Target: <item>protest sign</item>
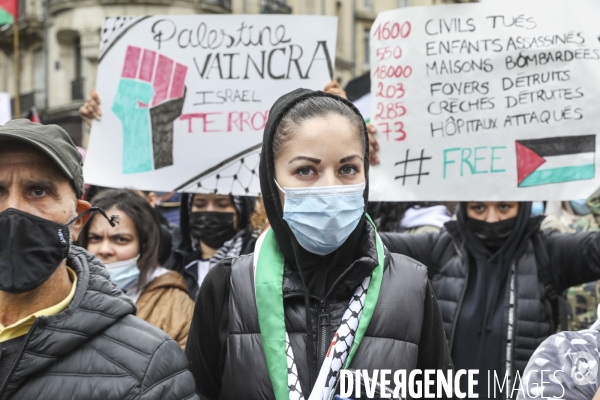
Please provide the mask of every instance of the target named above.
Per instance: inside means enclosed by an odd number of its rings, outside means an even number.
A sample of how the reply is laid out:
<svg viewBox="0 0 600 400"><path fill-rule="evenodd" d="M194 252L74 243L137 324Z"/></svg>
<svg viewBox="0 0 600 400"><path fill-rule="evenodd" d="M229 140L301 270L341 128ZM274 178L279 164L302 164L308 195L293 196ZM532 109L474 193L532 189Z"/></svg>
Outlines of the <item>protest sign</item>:
<svg viewBox="0 0 600 400"><path fill-rule="evenodd" d="M371 30L371 87L372 97L371 120L379 130L381 164L371 169L370 199L383 201L490 200L564 200L588 197L600 186L598 151L600 126L600 30L592 28L584 19L589 13L579 2L509 3L502 1L493 3L404 8L379 14Z"/></svg>
<svg viewBox="0 0 600 400"><path fill-rule="evenodd" d="M278 97L297 88L322 89L332 79L336 48L337 18L317 16L247 15L213 16L196 15L192 16L161 16L107 19L104 24L97 83L97 90L102 102L103 118L93 123L85 168L85 179L87 183L105 186L146 190L253 195L259 193L258 166L263 130L271 107Z"/></svg>
<svg viewBox="0 0 600 400"><path fill-rule="evenodd" d="M11 107L10 94L5 92L0 92L0 125L3 125L12 119L12 112Z"/></svg>

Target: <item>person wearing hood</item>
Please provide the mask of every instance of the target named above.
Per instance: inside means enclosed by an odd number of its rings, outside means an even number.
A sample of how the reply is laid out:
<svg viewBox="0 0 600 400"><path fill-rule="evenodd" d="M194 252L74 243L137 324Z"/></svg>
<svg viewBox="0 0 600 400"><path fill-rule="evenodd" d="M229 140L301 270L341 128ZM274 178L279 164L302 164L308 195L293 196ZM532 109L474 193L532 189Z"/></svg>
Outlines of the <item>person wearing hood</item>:
<svg viewBox="0 0 600 400"><path fill-rule="evenodd" d="M184 278L192 298L196 298L198 291L209 270L225 257L233 257L252 252L256 239L247 228L250 214L256 200L254 197L236 196L212 194L194 194L184 193L182 197L182 204L180 214L179 244L165 264L166 268L180 273Z"/></svg>
<svg viewBox="0 0 600 400"><path fill-rule="evenodd" d="M186 352L197 383L197 389L202 399L272 399L327 398L335 392L341 368L372 372L382 369L411 371L415 369L452 370L452 365L438 305L428 280L426 267L404 256L387 252L364 208L368 200L369 145L366 126L358 110L347 100L325 92L298 89L281 97L271 108L264 134L259 176L264 205L271 225L258 237L254 254L223 259L206 276L197 299Z"/></svg>
<svg viewBox="0 0 600 400"><path fill-rule="evenodd" d="M544 216L531 217L531 202L462 202L457 209L457 220L447 222L442 232L418 235L382 234L382 239L390 251L405 254L428 266L428 274L439 303L455 369L479 369L481 379L478 389L480 397L487 397L489 371L492 388L495 372L500 383L507 375L510 388L522 374L529 359L539 344L556 331L558 316L557 295L572 286L600 278L600 233L565 234L549 230L541 231L540 226Z"/></svg>

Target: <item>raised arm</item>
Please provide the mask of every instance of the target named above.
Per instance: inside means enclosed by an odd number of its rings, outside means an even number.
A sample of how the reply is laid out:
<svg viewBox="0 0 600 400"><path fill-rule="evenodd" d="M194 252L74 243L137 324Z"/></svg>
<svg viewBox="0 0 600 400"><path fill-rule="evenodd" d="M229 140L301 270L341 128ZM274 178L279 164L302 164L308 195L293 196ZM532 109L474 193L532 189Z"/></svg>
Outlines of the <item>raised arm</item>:
<svg viewBox="0 0 600 400"><path fill-rule="evenodd" d="M380 233L381 239L390 252L405 255L425 265L428 269L428 274L430 278L437 269L432 256L434 246L438 239L440 234L438 233L408 234L400 233Z"/></svg>
<svg viewBox="0 0 600 400"><path fill-rule="evenodd" d="M584 283L600 279L600 232L584 232L572 234L549 231L544 231L541 235L544 240L549 260L550 271L555 284L555 288L559 293L570 287Z"/></svg>

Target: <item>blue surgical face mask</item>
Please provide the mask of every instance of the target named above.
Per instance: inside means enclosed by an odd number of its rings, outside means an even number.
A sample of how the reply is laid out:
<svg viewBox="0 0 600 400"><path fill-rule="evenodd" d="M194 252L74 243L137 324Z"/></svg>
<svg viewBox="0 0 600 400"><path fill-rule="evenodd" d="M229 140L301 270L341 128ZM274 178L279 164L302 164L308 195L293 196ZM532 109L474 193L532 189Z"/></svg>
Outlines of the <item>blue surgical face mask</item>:
<svg viewBox="0 0 600 400"><path fill-rule="evenodd" d="M139 277L140 272L137 264L137 260L141 257L138 255L131 259L113 263L105 264L105 266L110 276L112 282L116 284L119 289L123 290L130 284Z"/></svg>
<svg viewBox="0 0 600 400"><path fill-rule="evenodd" d="M577 200L569 201L574 211L577 215L586 215L590 213L591 213L591 211L587 205L587 199L581 199Z"/></svg>
<svg viewBox="0 0 600 400"><path fill-rule="evenodd" d="M544 203L539 201L535 201L537 202L532 202L531 215L533 216L542 215L544 212Z"/></svg>
<svg viewBox="0 0 600 400"><path fill-rule="evenodd" d="M319 187L282 188L276 183L280 190L285 194L283 218L288 224L291 230L301 246L309 252L319 255L327 255L339 248L356 228L364 212L365 207L363 194L365 189L365 183L354 185L342 185Z"/></svg>

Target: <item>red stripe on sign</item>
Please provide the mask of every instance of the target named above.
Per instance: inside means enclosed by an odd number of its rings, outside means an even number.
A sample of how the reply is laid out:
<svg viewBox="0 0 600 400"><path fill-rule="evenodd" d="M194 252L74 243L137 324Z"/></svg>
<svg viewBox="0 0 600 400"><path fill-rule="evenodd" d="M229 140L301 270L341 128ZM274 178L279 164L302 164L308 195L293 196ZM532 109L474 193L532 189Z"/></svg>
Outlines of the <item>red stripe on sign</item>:
<svg viewBox="0 0 600 400"><path fill-rule="evenodd" d="M141 50L140 48L136 47L129 46L126 52L125 61L122 73L122 78L136 78L139 61Z"/></svg>
<svg viewBox="0 0 600 400"><path fill-rule="evenodd" d="M185 80L187 72L187 67L181 64L177 63L175 67L175 71L173 76L173 80L170 92L169 99L179 98L183 97L185 84Z"/></svg>
<svg viewBox="0 0 600 400"><path fill-rule="evenodd" d="M153 106L158 104L162 102L167 99L170 84L172 75L173 66L174 62L170 59L160 54L159 58L155 76L154 81L154 85L155 95L152 102Z"/></svg>
<svg viewBox="0 0 600 400"><path fill-rule="evenodd" d="M517 168L518 178L518 185L520 185L523 181L543 164L547 161L544 158L540 156L532 150L522 144L518 141L516 141Z"/></svg>
<svg viewBox="0 0 600 400"><path fill-rule="evenodd" d="M148 50L144 50L142 58L142 62L139 75L139 79L147 82L151 82L154 70L155 63L156 57L156 52Z"/></svg>

